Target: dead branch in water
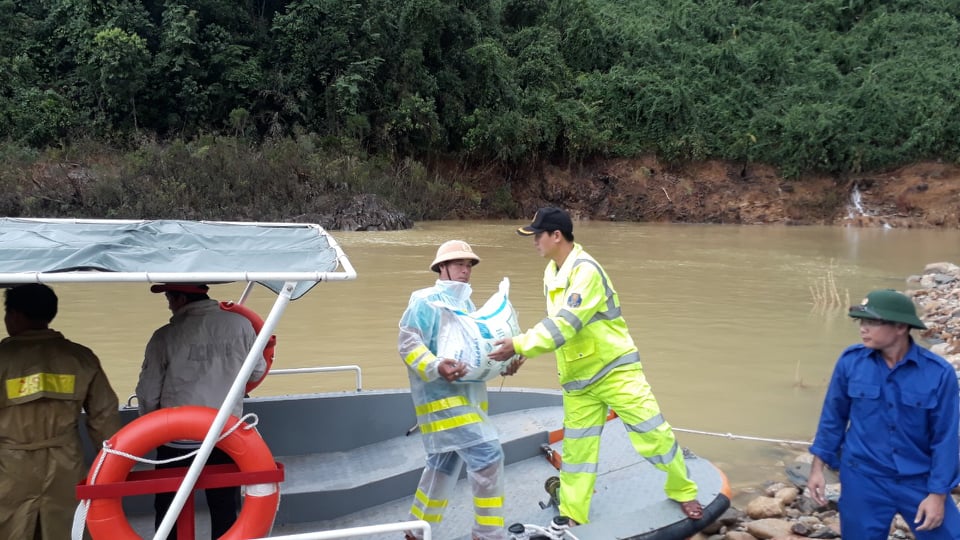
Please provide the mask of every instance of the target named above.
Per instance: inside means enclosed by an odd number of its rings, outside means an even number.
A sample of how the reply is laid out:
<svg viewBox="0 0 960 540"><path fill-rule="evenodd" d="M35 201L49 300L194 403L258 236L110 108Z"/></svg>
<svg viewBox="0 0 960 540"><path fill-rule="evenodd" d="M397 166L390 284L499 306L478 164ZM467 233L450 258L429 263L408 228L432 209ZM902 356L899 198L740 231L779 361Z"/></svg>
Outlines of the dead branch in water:
<svg viewBox="0 0 960 540"><path fill-rule="evenodd" d="M825 275L815 280L813 284L809 287L813 302L814 307L822 310L837 309L844 309L850 305L850 301L849 290L845 289L841 291L837 286L833 269L833 263L831 260L831 267L828 268Z"/></svg>

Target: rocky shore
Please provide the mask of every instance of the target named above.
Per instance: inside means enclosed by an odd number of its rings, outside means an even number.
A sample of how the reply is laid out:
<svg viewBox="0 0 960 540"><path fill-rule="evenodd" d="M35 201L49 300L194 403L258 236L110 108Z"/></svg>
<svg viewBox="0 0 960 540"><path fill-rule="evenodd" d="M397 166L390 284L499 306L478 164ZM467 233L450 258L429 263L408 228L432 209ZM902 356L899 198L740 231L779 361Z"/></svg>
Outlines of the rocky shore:
<svg viewBox="0 0 960 540"><path fill-rule="evenodd" d="M905 292L914 299L921 311L921 317L928 328L918 335L932 351L942 356L950 362L960 371L960 268L955 264L947 262L929 263L925 268L923 274L911 276L907 279L909 289Z"/></svg>
<svg viewBox="0 0 960 540"><path fill-rule="evenodd" d="M832 539L842 537L836 504L841 490L836 475L828 471L827 497L829 501L828 507L820 507L804 493L811 460L810 453L797 453L794 461L785 468L785 479L769 482L758 496L749 501L745 508L732 507L718 520L695 537L701 540L800 540L804 538ZM922 274L908 277L905 293L913 298L928 329L913 335L926 346L952 363L960 378L960 267L953 263L939 262L926 265ZM891 524L889 540L915 539L903 517L898 515ZM955 491L953 497L955 505L960 499Z"/></svg>

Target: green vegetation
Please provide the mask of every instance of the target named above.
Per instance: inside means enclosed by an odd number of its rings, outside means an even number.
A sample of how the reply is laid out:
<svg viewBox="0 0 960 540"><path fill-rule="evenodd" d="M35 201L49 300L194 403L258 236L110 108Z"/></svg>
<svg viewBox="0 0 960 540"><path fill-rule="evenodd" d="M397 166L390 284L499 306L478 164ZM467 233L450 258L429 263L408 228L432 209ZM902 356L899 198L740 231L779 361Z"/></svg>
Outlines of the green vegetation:
<svg viewBox="0 0 960 540"><path fill-rule="evenodd" d="M295 217L336 189L379 193L419 220L486 205L494 213L515 211L503 188L484 194L433 172L440 163L499 168L512 178L539 162L574 162L651 153L675 162L711 158L776 165L787 177L815 171L836 174L873 170L923 159L960 160L960 3L949 0L675 0L350 0L0 0L0 189L0 211L8 213L63 212L82 203L85 215L162 216L203 196L235 208L234 218L253 213L266 201L284 200L283 214ZM79 160L100 179L96 190L66 173L37 177L37 165L56 157ZM38 185L51 180L75 184L71 198L48 197ZM91 163L91 148L111 157L108 163Z"/></svg>

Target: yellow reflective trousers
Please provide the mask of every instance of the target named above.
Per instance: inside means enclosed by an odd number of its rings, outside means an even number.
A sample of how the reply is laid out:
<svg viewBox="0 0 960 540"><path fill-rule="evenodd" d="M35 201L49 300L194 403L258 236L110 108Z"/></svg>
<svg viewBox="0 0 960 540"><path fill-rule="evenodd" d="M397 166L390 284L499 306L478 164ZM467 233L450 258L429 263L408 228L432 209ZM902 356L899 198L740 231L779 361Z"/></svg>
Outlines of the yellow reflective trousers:
<svg viewBox="0 0 960 540"><path fill-rule="evenodd" d="M588 522L589 510L598 468L600 437L609 409L614 410L621 419L636 451L659 469L667 473L664 490L668 498L681 502L696 499L698 486L688 477L682 452L669 425L662 417L659 406L642 371L632 366L615 370L585 389L564 393L564 437L562 445L562 465L560 473L560 513L582 524Z"/></svg>

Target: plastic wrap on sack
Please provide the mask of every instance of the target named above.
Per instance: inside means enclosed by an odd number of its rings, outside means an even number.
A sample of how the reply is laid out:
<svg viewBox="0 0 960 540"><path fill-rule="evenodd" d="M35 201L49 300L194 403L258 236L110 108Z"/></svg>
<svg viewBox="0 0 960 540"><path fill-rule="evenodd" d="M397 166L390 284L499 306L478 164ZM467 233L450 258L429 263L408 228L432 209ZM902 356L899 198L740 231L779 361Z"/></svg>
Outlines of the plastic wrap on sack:
<svg viewBox="0 0 960 540"><path fill-rule="evenodd" d="M509 300L509 279L505 277L500 283L497 291L476 311L469 313L451 308L441 303L432 304L442 310L440 329L437 341L437 356L441 358L449 358L464 362L468 366L467 374L457 382L480 382L492 379L502 374L517 359L516 355L507 361L499 362L488 358L488 354L494 350L496 340L514 336L520 333L516 312Z"/></svg>

